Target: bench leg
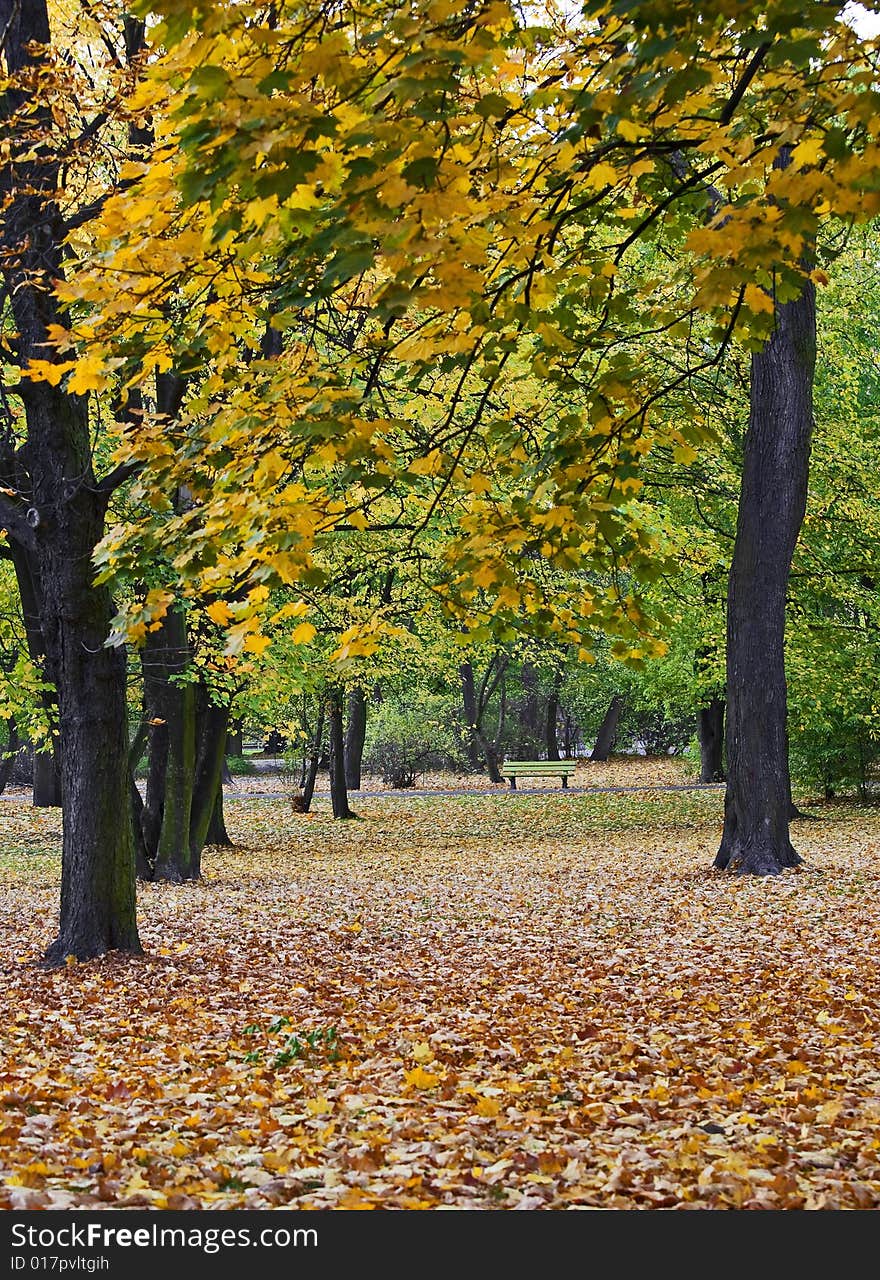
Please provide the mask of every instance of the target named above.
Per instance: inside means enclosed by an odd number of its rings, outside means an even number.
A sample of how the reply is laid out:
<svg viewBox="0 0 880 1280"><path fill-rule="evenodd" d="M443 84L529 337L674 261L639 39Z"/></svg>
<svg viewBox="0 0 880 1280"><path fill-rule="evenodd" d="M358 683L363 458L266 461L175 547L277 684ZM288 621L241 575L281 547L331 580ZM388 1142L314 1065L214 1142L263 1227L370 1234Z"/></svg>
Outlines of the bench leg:
<svg viewBox="0 0 880 1280"><path fill-rule="evenodd" d="M568 775L562 775L562 785L563 789L568 789Z"/></svg>
<svg viewBox="0 0 880 1280"><path fill-rule="evenodd" d="M511 775L510 780L510 789L513 791L517 790L516 777Z"/></svg>

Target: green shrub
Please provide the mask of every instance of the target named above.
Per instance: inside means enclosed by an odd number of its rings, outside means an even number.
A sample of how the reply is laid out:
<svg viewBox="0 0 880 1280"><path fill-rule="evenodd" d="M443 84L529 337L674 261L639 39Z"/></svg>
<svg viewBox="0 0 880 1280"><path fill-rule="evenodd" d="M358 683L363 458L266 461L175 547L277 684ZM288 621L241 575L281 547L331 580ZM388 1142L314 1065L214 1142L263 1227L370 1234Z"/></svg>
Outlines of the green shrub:
<svg viewBox="0 0 880 1280"><path fill-rule="evenodd" d="M367 771L380 774L385 785L396 788L413 787L418 774L434 769L461 769L465 767L461 739L461 729L448 700L436 695L419 694L406 702L386 701L368 709L364 762Z"/></svg>

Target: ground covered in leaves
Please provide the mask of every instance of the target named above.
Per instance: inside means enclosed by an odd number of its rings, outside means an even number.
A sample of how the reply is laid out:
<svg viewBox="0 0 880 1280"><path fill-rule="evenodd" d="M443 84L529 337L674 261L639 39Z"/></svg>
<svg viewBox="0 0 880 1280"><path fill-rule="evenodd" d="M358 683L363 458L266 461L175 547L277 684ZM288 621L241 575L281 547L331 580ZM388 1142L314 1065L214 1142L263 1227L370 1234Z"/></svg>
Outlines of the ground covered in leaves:
<svg viewBox="0 0 880 1280"><path fill-rule="evenodd" d="M334 825L322 801L314 815L295 817L281 799L240 798L227 806L237 850L208 852L204 883L140 890L142 958L115 957L44 972L35 963L52 933L57 908L59 816L12 799L0 804L0 913L3 983L0 1031L0 1207L309 1208L867 1208L880 1206L880 973L877 968L880 811L836 806L794 829L807 869L760 882L729 879L710 870L722 812L719 791L631 794L369 798L358 802L359 821Z"/></svg>

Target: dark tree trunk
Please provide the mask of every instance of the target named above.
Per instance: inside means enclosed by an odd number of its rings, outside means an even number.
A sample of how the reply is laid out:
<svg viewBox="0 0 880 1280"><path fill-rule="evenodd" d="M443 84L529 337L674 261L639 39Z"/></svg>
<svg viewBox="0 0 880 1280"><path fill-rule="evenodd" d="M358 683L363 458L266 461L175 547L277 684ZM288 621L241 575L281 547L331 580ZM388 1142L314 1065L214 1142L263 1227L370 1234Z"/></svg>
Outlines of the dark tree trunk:
<svg viewBox="0 0 880 1280"><path fill-rule="evenodd" d="M333 689L326 694L326 714L329 733L329 757L330 785L332 809L334 819L349 819L356 816L349 807L344 766L344 745L342 695L341 690Z"/></svg>
<svg viewBox="0 0 880 1280"><path fill-rule="evenodd" d="M10 554L18 586L28 654L31 660L47 682L56 683L56 673L51 670L44 637L41 618L44 604L40 582L40 571L36 554L12 543ZM33 758L32 800L34 807L56 807L61 805L61 783L57 733L53 733L50 750L46 751L35 751ZM40 693L41 702L50 725L57 723L58 707L57 689L45 689Z"/></svg>
<svg viewBox="0 0 880 1280"><path fill-rule="evenodd" d="M476 691L473 670L470 663L462 664L460 668L465 709L471 740L478 749L477 762L482 755L490 780L495 784L503 781L499 766L501 762L501 745L505 726L507 705L506 688L506 674L510 657L500 652L494 655L487 666L478 691ZM490 739L484 727L485 717L495 691L499 690L499 709L494 739Z"/></svg>
<svg viewBox="0 0 880 1280"><path fill-rule="evenodd" d="M547 760L558 761L560 757L558 739L559 695L561 684L561 675L557 673L552 691L548 697L545 709L545 719L544 732Z"/></svg>
<svg viewBox="0 0 880 1280"><path fill-rule="evenodd" d="M228 833L225 822L223 787L218 787L204 844L208 846L235 848L234 843Z"/></svg>
<svg viewBox="0 0 880 1280"><path fill-rule="evenodd" d="M61 387L22 379L16 389L24 408L26 442L10 460L18 470L11 491L26 498L11 502L7 488L0 509L0 521L16 546L30 558L39 579L39 618L49 674L58 694L63 830L60 922L58 936L46 952L47 963L61 963L69 954L84 959L115 949L140 950L135 917L135 873L129 773L125 658L122 649L105 647L115 610L106 587L94 585L93 551L103 532L109 492L94 475L92 434L86 397L66 393ZM0 170L0 268L17 335L14 360L23 369L34 359L52 359L48 328L66 321L52 291L52 281L62 277L67 230L53 195L60 184L60 161L28 136L17 137L13 124L11 142ZM0 105L3 116L31 108L26 130L44 128L51 139L51 117L32 87L51 37L46 0L14 6L3 0L0 15L6 71L13 77L23 72L22 84L8 88ZM8 451L3 449L3 468L10 464Z"/></svg>
<svg viewBox="0 0 880 1280"><path fill-rule="evenodd" d="M287 744L286 739L281 735L279 731L272 729L268 735L264 747L264 753L273 756L279 756L285 751Z"/></svg>
<svg viewBox="0 0 880 1280"><path fill-rule="evenodd" d="M520 759L534 759L536 743L539 735L539 711L538 676L532 664L524 661L521 671L522 696L517 707L518 730L517 755Z"/></svg>
<svg viewBox="0 0 880 1280"><path fill-rule="evenodd" d="M477 698L473 668L471 663L467 662L460 665L460 674L462 689L463 706L466 729L466 749L469 763L472 769L477 770L480 765L480 748L477 736Z"/></svg>
<svg viewBox="0 0 880 1280"><path fill-rule="evenodd" d="M10 718L7 724L8 733L7 742L0 758L0 795L2 795L9 781L15 761L15 757L20 745L19 737L14 719Z"/></svg>
<svg viewBox="0 0 880 1280"><path fill-rule="evenodd" d="M243 732L241 720L233 721L227 736L227 742L226 753L227 757L241 757L243 754Z"/></svg>
<svg viewBox="0 0 880 1280"><path fill-rule="evenodd" d="M302 786L302 793L297 807L300 812L309 812L314 793L322 752L325 713L323 699L320 699L318 708L315 731L309 756L306 763Z"/></svg>
<svg viewBox="0 0 880 1280"><path fill-rule="evenodd" d="M165 777L168 751L168 736L167 725L163 720L150 725L149 739L148 767L145 792L145 797L141 819L143 838L151 868L155 862L162 824L164 808ZM151 691L151 706L154 698Z"/></svg>
<svg viewBox="0 0 880 1280"><path fill-rule="evenodd" d="M615 744L616 740L618 725L623 705L623 697L616 693L612 698L611 702L600 726L597 737L590 759L599 762L607 761Z"/></svg>
<svg viewBox="0 0 880 1280"><path fill-rule="evenodd" d="M791 796L788 760L786 685L784 663L785 601L791 561L805 511L812 425L812 394L816 349L815 289L809 281L798 299L776 306L776 330L762 351L752 357L749 425L746 433L737 532L728 589L727 661L727 787L724 831L715 866L738 874L773 875L802 861L789 840Z"/></svg>
<svg viewBox="0 0 880 1280"><path fill-rule="evenodd" d="M56 807L61 805L61 784L56 749L52 749L45 751L34 751L33 793L32 802L35 807Z"/></svg>
<svg viewBox="0 0 880 1280"><path fill-rule="evenodd" d="M157 792L161 790L161 818L155 850L154 879L175 882L199 878L198 858L193 858L191 838L197 743L196 685L184 678L189 666L191 655L187 637L185 616L178 610L170 610L157 631L147 633L143 660L150 684L150 704L157 720L163 721L164 735L151 741L164 759L164 770L155 774ZM153 813L158 806L158 797L148 796L148 806ZM204 818L205 830L210 812ZM150 779L154 776L151 760Z"/></svg>
<svg viewBox="0 0 880 1280"><path fill-rule="evenodd" d="M700 746L701 764L700 783L716 783L724 780L723 761L725 704L723 700L716 697L698 712L698 733Z"/></svg>
<svg viewBox="0 0 880 1280"><path fill-rule="evenodd" d="M569 761L573 756L574 739L574 727L572 718L567 712L564 717L563 736L563 744L564 758Z"/></svg>
<svg viewBox="0 0 880 1280"><path fill-rule="evenodd" d="M345 738L344 755L346 785L349 790L359 790L361 786L362 761L365 741L367 718L366 698L362 689L356 686L349 694L347 712L347 725Z"/></svg>
<svg viewBox="0 0 880 1280"><path fill-rule="evenodd" d="M190 826L190 848L194 873L200 875L202 851L205 845L218 843L211 838L212 827L223 832L224 838L219 843L226 844L230 843L223 820L222 797L222 773L225 756L229 709L228 705L217 705L211 702L206 688L200 685L197 692L198 712L198 745L195 778L193 787Z"/></svg>
<svg viewBox="0 0 880 1280"><path fill-rule="evenodd" d="M483 750L487 773L492 783L502 783L503 779L500 769L501 760L499 748L492 742L480 734L480 740Z"/></svg>

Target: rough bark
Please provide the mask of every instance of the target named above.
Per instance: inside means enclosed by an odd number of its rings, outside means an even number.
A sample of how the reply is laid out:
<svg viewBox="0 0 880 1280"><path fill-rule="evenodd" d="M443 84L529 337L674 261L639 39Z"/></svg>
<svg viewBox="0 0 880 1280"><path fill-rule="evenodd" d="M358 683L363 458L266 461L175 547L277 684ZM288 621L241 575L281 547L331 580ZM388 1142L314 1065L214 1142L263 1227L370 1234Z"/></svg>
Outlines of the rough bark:
<svg viewBox="0 0 880 1280"><path fill-rule="evenodd" d="M23 379L16 389L24 409L26 443L17 453L16 501L5 500L1 519L12 543L32 557L40 581L39 620L48 666L58 694L63 834L59 935L46 952L46 963L61 963L68 954L84 959L115 949L140 950L135 917L135 876L129 786L125 659L122 650L104 647L115 611L106 588L95 586L92 553L103 532L107 497L95 475L87 397L69 394L60 387ZM23 368L33 359L47 359L47 327L66 322L49 282L62 276L66 228L53 196L60 180L59 162L24 138L17 140L14 132L0 172L3 217L0 226L0 267L17 334L14 359ZM0 27L7 73L38 71L51 37L46 0L19 5L0 0ZM47 109L28 97L30 90L12 87L3 95L0 112L4 117L31 104L30 126L50 125Z"/></svg>
<svg viewBox="0 0 880 1280"><path fill-rule="evenodd" d="M815 289L808 281L798 299L776 306L776 328L770 341L751 360L750 419L745 439L738 521L728 592L727 661L727 751L728 773L724 831L715 866L738 874L773 875L802 861L790 842L789 821L791 807L784 658L785 601L791 561L805 511L813 414L812 395L816 348Z"/></svg>
<svg viewBox="0 0 880 1280"><path fill-rule="evenodd" d="M347 710L347 721L344 749L345 774L347 789L352 790L359 790L361 786L362 763L366 731L367 719L366 699L362 689L356 686L349 694Z"/></svg>
<svg viewBox="0 0 880 1280"><path fill-rule="evenodd" d="M599 762L607 761L615 744L618 726L624 700L620 694L614 694L598 731L596 741L590 759Z"/></svg>
<svg viewBox="0 0 880 1280"><path fill-rule="evenodd" d="M706 707L701 708L698 714L698 734L700 746L701 764L700 782L706 784L724 781L723 761L725 704L721 698L713 697Z"/></svg>
<svg viewBox="0 0 880 1280"><path fill-rule="evenodd" d="M339 689L332 689L326 694L325 702L329 741L330 787L333 818L346 820L356 817L349 806L346 782L344 760L344 744L342 694Z"/></svg>

